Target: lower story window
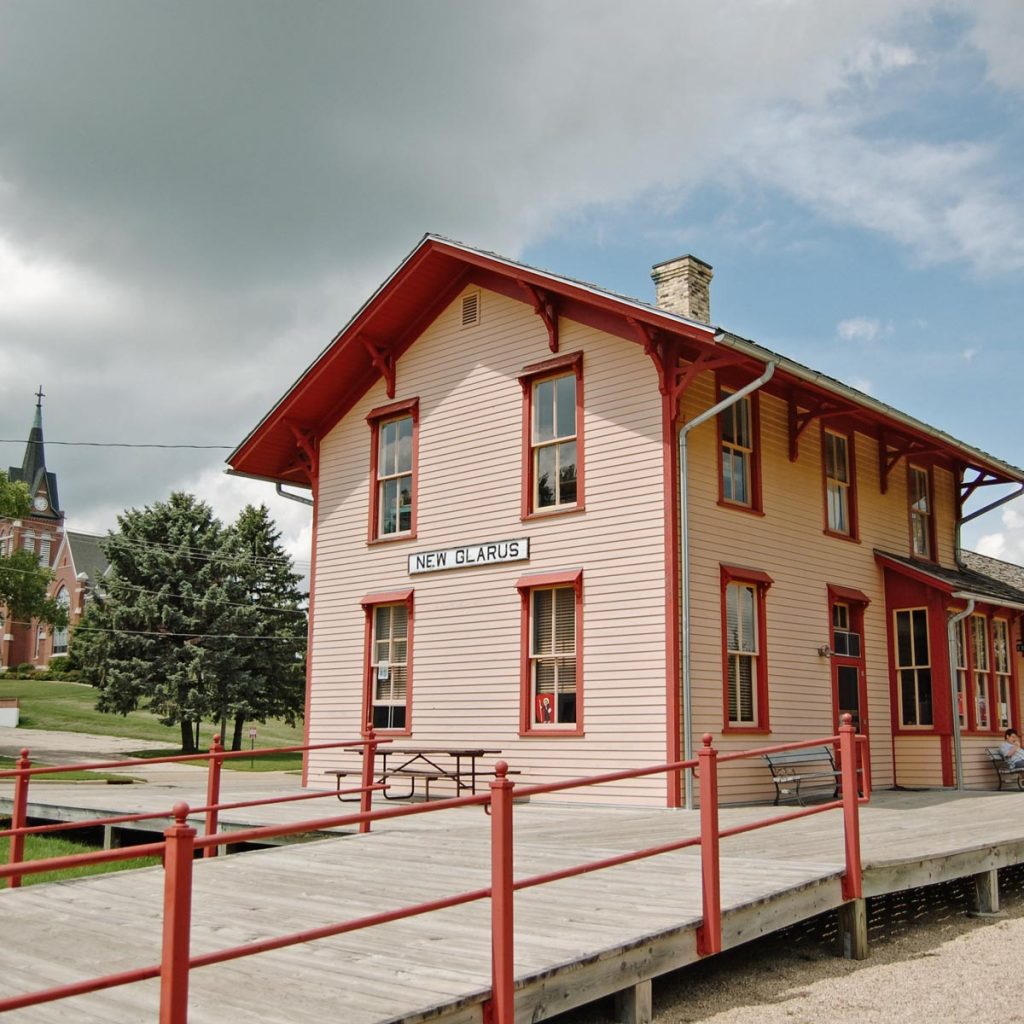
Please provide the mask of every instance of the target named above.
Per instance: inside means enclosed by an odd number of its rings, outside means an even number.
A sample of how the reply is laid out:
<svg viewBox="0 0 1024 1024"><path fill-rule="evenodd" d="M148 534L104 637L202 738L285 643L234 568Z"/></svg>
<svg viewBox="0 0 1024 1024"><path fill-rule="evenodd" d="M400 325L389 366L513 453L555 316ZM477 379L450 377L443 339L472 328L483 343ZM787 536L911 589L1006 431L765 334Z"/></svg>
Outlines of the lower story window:
<svg viewBox="0 0 1024 1024"><path fill-rule="evenodd" d="M388 594L368 597L362 602L367 615L368 643L367 662L368 670L366 711L363 720L368 720L375 730L408 732L410 723L409 703L410 697L412 604L412 591L399 594Z"/></svg>
<svg viewBox="0 0 1024 1024"><path fill-rule="evenodd" d="M524 732L568 731L576 733L582 730L581 659L582 627L582 575L577 571L526 578L517 584L523 597L524 633L522 726Z"/></svg>
<svg viewBox="0 0 1024 1024"><path fill-rule="evenodd" d="M894 621L896 644L896 662L901 726L906 727L929 727L933 725L932 687L930 661L927 609L915 609L897 610L894 614Z"/></svg>
<svg viewBox="0 0 1024 1024"><path fill-rule="evenodd" d="M766 619L764 606L765 594L772 581L767 575L755 570L742 570L722 566L722 577L724 685L725 693L724 724L726 728L768 730L767 668L764 648Z"/></svg>

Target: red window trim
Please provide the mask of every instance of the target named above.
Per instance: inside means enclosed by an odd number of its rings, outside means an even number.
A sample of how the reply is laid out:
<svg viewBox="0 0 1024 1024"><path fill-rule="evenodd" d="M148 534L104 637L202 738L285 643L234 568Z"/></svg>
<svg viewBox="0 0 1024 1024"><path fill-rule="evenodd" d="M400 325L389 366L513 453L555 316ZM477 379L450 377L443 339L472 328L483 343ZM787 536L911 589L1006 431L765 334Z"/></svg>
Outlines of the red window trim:
<svg viewBox="0 0 1024 1024"><path fill-rule="evenodd" d="M998 723L995 705L989 708L991 726L986 729L979 728L977 724L976 706L973 699L974 673L974 650L970 622L976 615L985 621L985 637L989 667L988 674L990 704L992 696L997 696L997 675L995 669L994 631L991 626L994 618L1005 619L1010 625L1008 616L998 615L976 608L963 622L965 640L966 674L964 697L966 714L966 722L961 731L963 735L973 735L989 737L1001 736L1004 730ZM1011 721L1014 720L1013 696L1015 696L1015 683L1013 677L1013 650L1010 654L1011 680ZM955 664L951 666L953 672L958 671ZM1009 632L1012 638L1012 625Z"/></svg>
<svg viewBox="0 0 1024 1024"><path fill-rule="evenodd" d="M834 727L837 732L840 725L839 714L838 665L856 665L858 673L858 697L860 705L860 721L858 733L867 734L869 723L869 715L866 674L866 639L864 612L871 601L864 593L854 588L833 584L827 584L828 606L827 633L830 648L834 643L833 607L836 603L849 606L851 630L859 634L861 639L860 655L856 657L831 653L829 669Z"/></svg>
<svg viewBox="0 0 1024 1024"><path fill-rule="evenodd" d="M515 585L520 594L521 615L520 644L520 712L519 737L584 737L584 671L583 648L583 569L577 569L527 575L519 578ZM530 598L533 590L571 584L575 593L576 686L577 690L576 723L574 728L539 728L534 726L531 703L530 624Z"/></svg>
<svg viewBox="0 0 1024 1024"><path fill-rule="evenodd" d="M376 730L378 735L397 736L412 736L413 655L414 649L414 589L407 589L365 595L360 601L364 614L364 643L361 735L366 736L372 724L372 704L371 651L373 639L373 620L375 608L384 605L407 604L408 628L406 663L406 722L404 730L384 729Z"/></svg>
<svg viewBox="0 0 1024 1024"><path fill-rule="evenodd" d="M751 453L750 462L750 486L751 500L749 505L725 498L724 493L721 418L724 412L715 417L718 440L717 449L718 479L718 505L725 508L733 509L759 516L764 516L762 494L759 393L755 391L746 397L750 404ZM735 384L727 375L720 374L716 376L716 402L723 400L726 396L725 391L733 392L739 390L742 384Z"/></svg>
<svg viewBox="0 0 1024 1024"><path fill-rule="evenodd" d="M912 601L891 606L887 605L887 641L890 672L890 707L893 736L920 736L943 735L950 727L948 713L944 720L940 706L943 685L948 688L950 677L948 673L944 684L937 680L936 673L942 668L942 653L937 663L933 646L934 633L933 610L929 601L925 600L916 603ZM931 674L932 724L917 726L904 724L902 718L902 697L896 623L898 612L925 611L928 634L928 664ZM948 667L949 659L948 653L944 659ZM956 670L950 665L947 672ZM941 632L945 637L945 628Z"/></svg>
<svg viewBox="0 0 1024 1024"><path fill-rule="evenodd" d="M865 607L871 603L869 598L862 592L854 588L828 583L827 587L830 605L838 601L840 603L851 603L864 605Z"/></svg>
<svg viewBox="0 0 1024 1024"><path fill-rule="evenodd" d="M585 455L583 357L581 350L529 365L523 368L518 377L523 393L522 417L521 520L525 521L585 511ZM562 375L573 371L576 378L577 499L575 504L543 510L533 510L532 407L533 385L543 379Z"/></svg>
<svg viewBox="0 0 1024 1024"><path fill-rule="evenodd" d="M722 695L723 733L736 734L771 734L768 692L766 609L766 595L774 581L766 572L757 569L720 564L721 649L722 653ZM757 722L751 726L730 724L728 705L728 647L726 593L728 585L735 582L755 585L757 595L757 622L759 645L757 660Z"/></svg>
<svg viewBox="0 0 1024 1024"><path fill-rule="evenodd" d="M936 542L935 506L934 499L934 475L932 466L919 464L908 461L906 468L907 495L908 535L910 557L933 563L938 563L938 556ZM914 548L912 507L911 472L913 468L926 474L927 497L929 510L928 521L928 543L930 550L930 554L926 556L915 553Z"/></svg>
<svg viewBox="0 0 1024 1024"><path fill-rule="evenodd" d="M822 422L821 427L821 465L824 535L860 544L858 510L855 432L828 426ZM850 481L847 489L850 530L848 534L831 529L828 520L828 481L825 448L828 433L845 438L847 443L848 467Z"/></svg>
<svg viewBox="0 0 1024 1024"><path fill-rule="evenodd" d="M390 543L416 539L419 501L418 489L419 483L418 457L419 447L419 398L415 397L372 409L365 418L371 429L370 487L369 504L368 544ZM378 536L379 508L379 489L377 477L379 450L379 430L383 422L400 417L410 413L413 423L412 446L412 505L410 531L388 536Z"/></svg>

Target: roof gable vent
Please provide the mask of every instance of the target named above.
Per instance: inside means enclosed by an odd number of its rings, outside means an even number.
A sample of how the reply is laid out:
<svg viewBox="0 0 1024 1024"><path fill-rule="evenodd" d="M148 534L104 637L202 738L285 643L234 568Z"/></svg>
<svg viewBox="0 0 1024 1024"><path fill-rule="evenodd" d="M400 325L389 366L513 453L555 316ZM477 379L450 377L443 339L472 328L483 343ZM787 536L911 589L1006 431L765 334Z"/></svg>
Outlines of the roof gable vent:
<svg viewBox="0 0 1024 1024"><path fill-rule="evenodd" d="M481 297L479 292L473 292L463 296L462 300L461 321L461 326L464 327L474 326L480 322L480 303Z"/></svg>

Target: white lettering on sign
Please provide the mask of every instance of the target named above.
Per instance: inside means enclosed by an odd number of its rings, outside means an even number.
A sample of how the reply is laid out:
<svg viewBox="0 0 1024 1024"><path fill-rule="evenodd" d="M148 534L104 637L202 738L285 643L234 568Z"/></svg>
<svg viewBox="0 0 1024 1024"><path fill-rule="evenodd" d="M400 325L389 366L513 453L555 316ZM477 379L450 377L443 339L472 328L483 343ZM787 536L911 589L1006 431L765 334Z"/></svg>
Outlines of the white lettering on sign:
<svg viewBox="0 0 1024 1024"><path fill-rule="evenodd" d="M520 561L529 559L529 538L518 538L417 553L408 557L408 574L416 574L482 565Z"/></svg>

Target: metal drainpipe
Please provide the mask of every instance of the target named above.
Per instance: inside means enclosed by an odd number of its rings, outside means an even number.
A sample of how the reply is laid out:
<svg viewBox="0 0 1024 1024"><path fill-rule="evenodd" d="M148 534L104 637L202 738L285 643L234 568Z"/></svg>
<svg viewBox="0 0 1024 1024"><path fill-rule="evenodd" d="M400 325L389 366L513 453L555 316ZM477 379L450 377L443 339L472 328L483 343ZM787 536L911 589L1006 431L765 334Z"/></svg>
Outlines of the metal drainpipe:
<svg viewBox="0 0 1024 1024"><path fill-rule="evenodd" d="M313 500L304 497L284 490L282 483L276 483L276 493L282 497L312 507L314 504Z"/></svg>
<svg viewBox="0 0 1024 1024"><path fill-rule="evenodd" d="M682 645L682 674L684 733L684 761L693 758L692 712L692 691L690 657L690 606L687 469L688 465L687 439L689 432L766 384L774 374L776 367L775 362L769 362L762 375L682 426L679 432L679 466L681 573L680 629ZM693 810L693 770L687 770L685 776L685 806L687 810Z"/></svg>
<svg viewBox="0 0 1024 1024"><path fill-rule="evenodd" d="M975 607L975 600L970 597L966 608L962 611L949 616L947 620L947 634L952 711L952 722L954 742L954 768L957 791L963 791L963 778L961 733L956 681L957 667L957 656L955 626L970 615ZM967 682L965 679L964 697L965 703L968 697Z"/></svg>

